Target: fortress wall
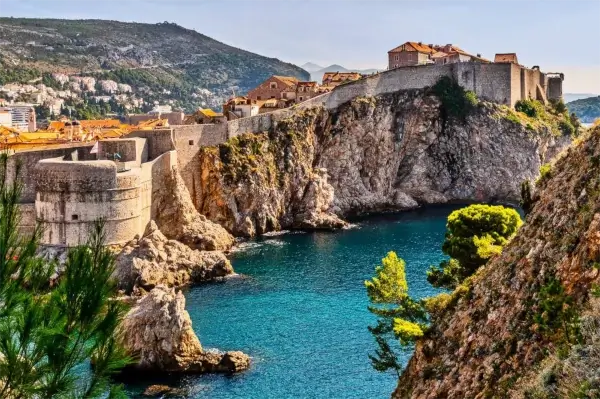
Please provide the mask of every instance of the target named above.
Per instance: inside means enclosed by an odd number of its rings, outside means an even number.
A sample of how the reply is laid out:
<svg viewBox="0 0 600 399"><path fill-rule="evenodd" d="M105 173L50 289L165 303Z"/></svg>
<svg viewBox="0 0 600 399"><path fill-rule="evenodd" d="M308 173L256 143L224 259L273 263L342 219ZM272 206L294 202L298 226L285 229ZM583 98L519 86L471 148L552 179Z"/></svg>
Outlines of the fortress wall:
<svg viewBox="0 0 600 399"><path fill-rule="evenodd" d="M17 163L21 165L20 180L23 186L20 202L33 204L35 200L35 184L34 180L35 174L34 170L38 161L49 158L66 157L70 159L74 159L88 160L95 159L95 154L90 154L89 152L94 144L77 144L79 145L60 148L42 150L28 151L24 151L15 153L9 157L7 167L7 175L11 182L14 178Z"/></svg>
<svg viewBox="0 0 600 399"><path fill-rule="evenodd" d="M142 165L141 180L142 180L141 191L141 222L144 230L150 220L156 219L158 212L157 206L159 203L158 199L164 197L164 191L167 186L165 179L170 177L173 169L177 164L177 152L173 150L163 154L155 160Z"/></svg>
<svg viewBox="0 0 600 399"><path fill-rule="evenodd" d="M111 154L118 153L120 156L120 162L136 162L138 165L148 160L148 150L147 139L136 137L129 137L127 138L103 140L99 141L98 154L99 159L107 159Z"/></svg>
<svg viewBox="0 0 600 399"><path fill-rule="evenodd" d="M507 105L511 104L513 100L512 84L513 72L510 64L494 64L472 63L457 63L449 65L453 65L453 76L459 84L467 90L473 91L480 99ZM517 94L520 94L520 76L517 76L516 82L519 85Z"/></svg>
<svg viewBox="0 0 600 399"><path fill-rule="evenodd" d="M267 131L272 127L272 113L264 113L266 114L261 114L251 117L232 120L227 123L227 138L229 139L248 132L257 133Z"/></svg>
<svg viewBox="0 0 600 399"><path fill-rule="evenodd" d="M223 123L221 124L211 124L189 125L176 126L173 128L175 143L175 148L177 152L177 163L182 177L188 189L193 196L195 184L194 179L199 176L200 169L198 157L198 153L202 147L221 144L227 140L228 132L228 124Z"/></svg>
<svg viewBox="0 0 600 399"><path fill-rule="evenodd" d="M537 86L539 83L541 88L544 90L545 85L543 84L544 80L544 75L539 70L535 70L526 68L521 68L521 99L537 99Z"/></svg>
<svg viewBox="0 0 600 399"><path fill-rule="evenodd" d="M175 147L173 137L173 130L169 127L164 129L146 130L139 130L133 131L125 136L123 138L130 138L137 137L146 139L147 151L149 160L153 160L164 153L173 150Z"/></svg>
<svg viewBox="0 0 600 399"><path fill-rule="evenodd" d="M41 160L36 168L36 186L37 192L35 206L37 219L44 222L44 231L41 242L46 245L73 246L87 242L90 230L97 219L105 219L105 232L108 238L107 244L125 243L130 240L137 234L141 234L145 225L141 226L140 185L141 171L137 168L117 175L115 163L108 161L64 161L60 158Z"/></svg>
<svg viewBox="0 0 600 399"><path fill-rule="evenodd" d="M36 218L35 203L24 203L18 205L19 210L21 219L19 225L19 234L29 237L33 234L36 224Z"/></svg>

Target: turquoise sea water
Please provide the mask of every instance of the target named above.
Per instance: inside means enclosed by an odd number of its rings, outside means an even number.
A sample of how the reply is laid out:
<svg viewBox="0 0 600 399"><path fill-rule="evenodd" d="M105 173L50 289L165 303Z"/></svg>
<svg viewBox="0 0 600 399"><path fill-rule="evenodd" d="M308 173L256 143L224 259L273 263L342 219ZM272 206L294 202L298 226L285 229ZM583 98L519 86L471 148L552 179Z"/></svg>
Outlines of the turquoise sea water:
<svg viewBox="0 0 600 399"><path fill-rule="evenodd" d="M363 282L373 275L375 265L392 249L407 262L407 277L411 294L420 297L437 293L426 281L426 269L443 258L440 248L444 237L446 217L456 206L423 209L399 214L374 217L359 221L357 228L334 233L295 233L261 238L244 244L232 257L233 267L243 277L189 289L186 294L188 308L194 328L204 347L243 351L252 357L252 368L247 372L235 376L212 375L185 377L179 380L151 381L151 383L166 383L184 388L186 397L212 399L361 398L388 398L396 384L397 378L394 373L385 374L374 371L367 356L374 348L374 340L366 328L374 319L367 310L368 303ZM129 386L132 395L146 384L141 380L136 386Z"/></svg>

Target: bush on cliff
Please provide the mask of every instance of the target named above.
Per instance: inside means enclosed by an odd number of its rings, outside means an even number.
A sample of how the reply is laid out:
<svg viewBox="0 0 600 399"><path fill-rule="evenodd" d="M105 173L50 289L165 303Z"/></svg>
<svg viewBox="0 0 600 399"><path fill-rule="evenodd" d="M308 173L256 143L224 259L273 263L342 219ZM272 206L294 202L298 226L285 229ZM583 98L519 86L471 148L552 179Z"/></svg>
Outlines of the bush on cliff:
<svg viewBox="0 0 600 399"><path fill-rule="evenodd" d="M536 100L530 99L523 99L525 100L520 100L516 102L515 107L515 111L522 112L528 116L532 118L537 118L543 116L545 112L544 105L540 102Z"/></svg>
<svg viewBox="0 0 600 399"><path fill-rule="evenodd" d="M513 237L522 223L520 216L514 209L496 206L478 204L466 207L451 213L448 218L446 236L442 248L443 252L450 256L450 260L443 261L438 267L432 266L428 272L428 280L433 286L453 289L465 279L475 273L478 268L486 263L489 258L501 252L502 247Z"/></svg>
<svg viewBox="0 0 600 399"><path fill-rule="evenodd" d="M448 116L464 120L478 102L478 100L474 92L467 91L454 80L446 76L442 76L433 87L433 93L439 98L442 103L443 110L447 116Z"/></svg>
<svg viewBox="0 0 600 399"><path fill-rule="evenodd" d="M377 324L368 328L373 335L378 345L375 355L369 355L373 366L378 371L395 370L399 376L402 367L398 359L398 355L394 349L393 339L399 340L402 345L408 345L423 336L427 323L428 318L427 313L422 303L411 298L408 294L408 288L405 272L405 262L397 256L395 252L389 252L386 257L382 259L382 264L376 267L375 276L365 284L371 304L368 310L377 316Z"/></svg>
<svg viewBox="0 0 600 399"><path fill-rule="evenodd" d="M21 237L16 230L20 219L18 203L22 185L7 183L7 157L4 153L0 159L0 240L0 357L0 398L59 398L64 397L93 398L122 396L121 388L110 383L110 375L129 362L119 344L114 333L124 314L123 305L112 298L116 293L116 286L111 278L115 258L103 245L102 224L98 223L89 244L72 249L68 254L63 274L53 288L49 283L57 265L35 257L41 230L38 226L31 237ZM90 376L83 377L75 370L91 360L95 367Z"/></svg>

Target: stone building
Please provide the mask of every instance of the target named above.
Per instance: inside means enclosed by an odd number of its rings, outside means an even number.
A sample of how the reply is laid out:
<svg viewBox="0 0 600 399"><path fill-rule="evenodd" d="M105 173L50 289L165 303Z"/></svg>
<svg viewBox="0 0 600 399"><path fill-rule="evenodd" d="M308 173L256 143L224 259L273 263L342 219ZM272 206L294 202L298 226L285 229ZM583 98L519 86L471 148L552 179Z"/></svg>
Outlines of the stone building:
<svg viewBox="0 0 600 399"><path fill-rule="evenodd" d="M418 42L407 42L393 49L388 52L388 69L398 68L399 67L432 64L431 56L437 51L428 45Z"/></svg>
<svg viewBox="0 0 600 399"><path fill-rule="evenodd" d="M317 82L311 81L313 82L298 82L296 85L296 92L295 94L296 102L301 102L309 99L319 94Z"/></svg>
<svg viewBox="0 0 600 399"><path fill-rule="evenodd" d="M260 101L258 100L279 99L283 99L283 92L289 92L291 88L295 88L295 86L299 81L297 78L293 77L273 75L254 89L248 92L247 97L253 100Z"/></svg>
<svg viewBox="0 0 600 399"><path fill-rule="evenodd" d="M400 67L435 64L442 65L453 63L466 62L480 62L489 63L489 60L482 58L480 54L474 55L467 52L455 45L451 44L442 45L428 44L424 44L420 42L406 42L388 52L388 69L392 69Z"/></svg>
<svg viewBox="0 0 600 399"><path fill-rule="evenodd" d="M229 99L226 103L223 104L223 113L228 120L249 117L253 116L258 115L259 111L259 106L256 101L244 96L240 96Z"/></svg>

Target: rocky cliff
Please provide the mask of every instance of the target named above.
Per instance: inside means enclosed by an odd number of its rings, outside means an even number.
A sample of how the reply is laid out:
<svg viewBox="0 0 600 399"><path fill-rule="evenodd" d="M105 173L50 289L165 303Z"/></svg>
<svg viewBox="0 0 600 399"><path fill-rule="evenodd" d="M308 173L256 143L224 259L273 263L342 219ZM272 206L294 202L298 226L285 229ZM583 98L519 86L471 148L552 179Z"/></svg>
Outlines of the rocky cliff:
<svg viewBox="0 0 600 399"><path fill-rule="evenodd" d="M600 350L600 306L598 302L600 274L600 129L596 128L585 138L574 143L539 180L534 198L534 206L518 234L503 250L502 254L493 259L450 296L438 301L432 319L432 326L423 339L417 343L415 352L399 382L392 398L597 398L600 394L600 379L598 357Z"/></svg>
<svg viewBox="0 0 600 399"><path fill-rule="evenodd" d="M529 122L509 108L481 102L470 111L465 119L449 116L445 105L429 89L406 91L372 97L359 97L331 111L323 108L300 109L263 134L243 134L219 146L204 148L201 154L194 199L196 208L210 219L221 224L236 235L250 236L282 228L298 227L329 228L342 227L343 223L339 218L355 213L405 209L424 204L452 201L518 201L520 182L536 177L541 165L568 143L570 139L557 134L548 124Z"/></svg>

